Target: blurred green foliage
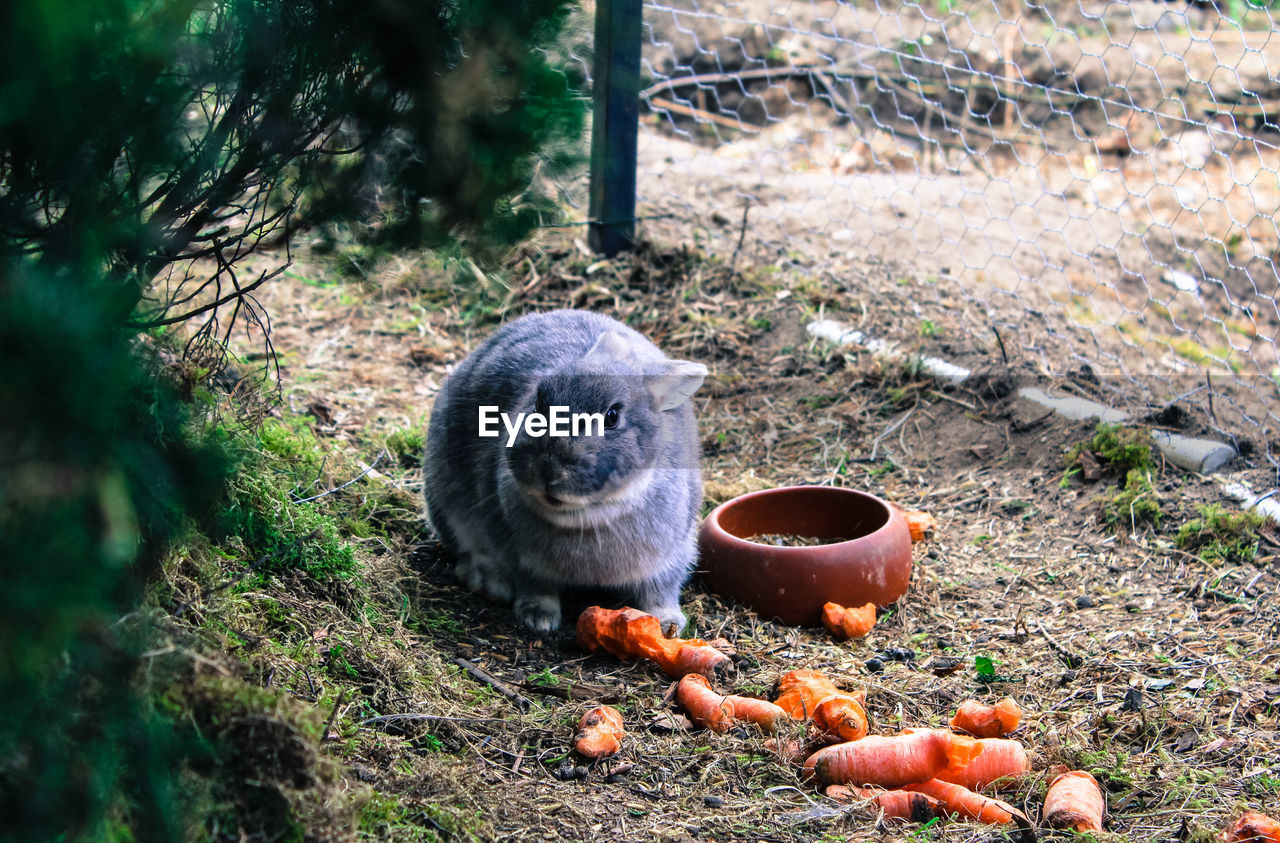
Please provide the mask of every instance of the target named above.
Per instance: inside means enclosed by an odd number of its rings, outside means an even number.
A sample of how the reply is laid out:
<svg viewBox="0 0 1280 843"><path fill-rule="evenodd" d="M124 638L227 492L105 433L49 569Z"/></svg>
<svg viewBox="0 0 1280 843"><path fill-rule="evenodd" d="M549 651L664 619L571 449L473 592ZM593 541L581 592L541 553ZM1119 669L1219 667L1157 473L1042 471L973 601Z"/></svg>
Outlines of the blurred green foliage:
<svg viewBox="0 0 1280 843"><path fill-rule="evenodd" d="M523 3L380 0L78 0L12 0L0 10L0 256L29 256L109 277L118 314L129 315L149 293L153 279L175 264L202 258L221 261L205 291L231 292L234 264L266 240L284 241L297 226L356 216L377 218L379 237L400 244L442 244L459 234L471 242L512 243L537 223L552 201L528 189L535 170L553 170L574 161L585 108L570 64L558 65L554 48L569 8L566 0L529 0ZM149 319L186 300L190 279L178 273L165 293L143 304Z"/></svg>
<svg viewBox="0 0 1280 843"><path fill-rule="evenodd" d="M137 839L176 838L180 822L172 789L179 760L169 720L155 716L146 696L136 693L146 628L134 617L146 579L157 569L165 546L193 519L209 524L231 468L217 442L195 433L186 408L174 391L149 373L132 338L114 323L108 297L77 276L0 263L0 567L5 588L0 589L0 809L6 839L48 840L102 836L126 807Z"/></svg>
<svg viewBox="0 0 1280 843"><path fill-rule="evenodd" d="M218 747L216 722L156 691L156 609L143 606L143 593L170 545L194 529L211 537L235 531L246 551L270 557L263 568L299 568L319 579L347 576L354 559L330 520L291 499L280 483L229 482L236 453L226 434L196 416L187 399L157 374L161 343L138 330L182 321L204 303L234 296L259 278L237 275L239 262L273 239L282 245L300 225L372 216L385 243L511 243L538 222L549 201L528 189L533 173L571 163L584 114L573 74L556 64L554 45L569 6L564 0L530 0L518 4L430 0L11 0L0 5L0 575L0 838L7 840L168 840L210 830L197 814L212 789L191 784L192 772L231 769L236 750ZM269 430L258 440L264 454L308 461L296 440ZM281 835L301 835L287 805L273 822Z"/></svg>

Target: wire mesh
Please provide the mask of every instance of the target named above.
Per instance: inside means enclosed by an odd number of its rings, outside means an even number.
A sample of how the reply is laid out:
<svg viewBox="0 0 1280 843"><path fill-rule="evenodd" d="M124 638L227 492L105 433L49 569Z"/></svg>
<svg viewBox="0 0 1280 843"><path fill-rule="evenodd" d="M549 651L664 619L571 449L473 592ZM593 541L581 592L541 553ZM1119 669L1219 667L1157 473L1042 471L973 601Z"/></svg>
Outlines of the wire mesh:
<svg viewBox="0 0 1280 843"><path fill-rule="evenodd" d="M1050 378L1073 379L1129 408L1191 403L1203 408L1215 431L1277 464L1280 374L1276 348L1280 189L1280 39L1270 7L1236 3L947 1L863 3L678 0L650 0L645 4L644 91L638 172L639 218L666 218L713 251L730 252L747 240L774 253L791 271L882 300L897 296L907 318L881 332L910 334L923 314L950 314L954 352L1011 355ZM868 265L885 267L878 287L866 281Z"/></svg>

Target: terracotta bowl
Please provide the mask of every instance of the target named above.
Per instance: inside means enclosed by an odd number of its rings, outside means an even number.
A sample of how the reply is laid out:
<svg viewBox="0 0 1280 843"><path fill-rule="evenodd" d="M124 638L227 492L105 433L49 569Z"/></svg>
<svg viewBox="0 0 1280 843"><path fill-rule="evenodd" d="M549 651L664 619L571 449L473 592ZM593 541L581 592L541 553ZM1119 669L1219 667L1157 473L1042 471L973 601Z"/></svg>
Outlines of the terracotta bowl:
<svg viewBox="0 0 1280 843"><path fill-rule="evenodd" d="M822 605L830 600L849 607L874 602L883 607L894 602L906 592L912 568L912 544L908 527L902 513L882 499L857 490L820 486L795 486L749 493L722 504L706 518L699 533L700 571L708 587L757 611L760 615L794 625L819 625ZM827 539L846 538L841 542L810 546L777 546L749 541L748 537L765 534L810 536Z"/></svg>

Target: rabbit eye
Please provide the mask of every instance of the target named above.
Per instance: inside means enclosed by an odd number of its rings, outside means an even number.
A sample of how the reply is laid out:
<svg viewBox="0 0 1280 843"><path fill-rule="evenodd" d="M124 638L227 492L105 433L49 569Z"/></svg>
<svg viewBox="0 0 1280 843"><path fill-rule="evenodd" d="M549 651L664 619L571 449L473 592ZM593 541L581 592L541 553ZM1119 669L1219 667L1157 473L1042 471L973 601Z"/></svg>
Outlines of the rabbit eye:
<svg viewBox="0 0 1280 843"><path fill-rule="evenodd" d="M620 420L620 416L622 408L620 404L614 404L606 411L604 419L604 427L607 429L613 429L617 427Z"/></svg>

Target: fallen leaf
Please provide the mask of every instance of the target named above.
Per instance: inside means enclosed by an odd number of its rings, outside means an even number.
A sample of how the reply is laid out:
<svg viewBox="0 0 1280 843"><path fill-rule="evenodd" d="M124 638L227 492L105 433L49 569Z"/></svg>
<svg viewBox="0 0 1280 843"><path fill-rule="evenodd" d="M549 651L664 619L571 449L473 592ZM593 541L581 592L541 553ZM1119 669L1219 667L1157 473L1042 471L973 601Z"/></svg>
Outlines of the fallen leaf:
<svg viewBox="0 0 1280 843"><path fill-rule="evenodd" d="M693 729L693 724L685 715L667 711L661 711L654 715L646 724L649 729L659 732L689 731Z"/></svg>

